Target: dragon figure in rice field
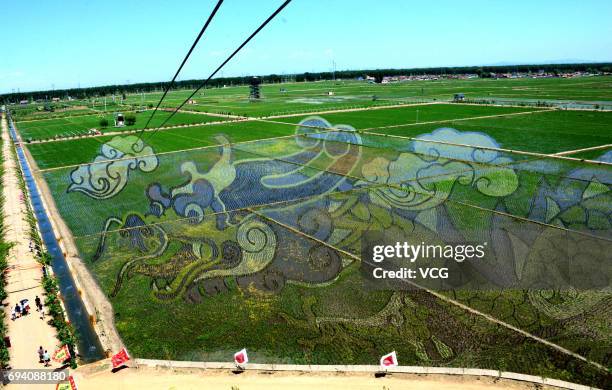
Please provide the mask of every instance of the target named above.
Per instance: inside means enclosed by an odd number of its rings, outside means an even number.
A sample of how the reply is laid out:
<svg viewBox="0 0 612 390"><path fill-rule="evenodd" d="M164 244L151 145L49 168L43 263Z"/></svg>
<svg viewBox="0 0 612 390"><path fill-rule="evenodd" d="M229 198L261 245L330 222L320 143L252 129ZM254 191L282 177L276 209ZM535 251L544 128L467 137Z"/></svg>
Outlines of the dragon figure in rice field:
<svg viewBox="0 0 612 390"><path fill-rule="evenodd" d="M555 166L538 162L517 162L493 149L500 146L486 134L443 128L418 138L423 141L400 146L392 155L377 153L365 136L344 125L334 126L320 117L311 117L298 124L295 138L275 141L291 152L279 153L269 143L233 145L221 138L218 155L213 165L204 167L198 160L166 160L142 150L151 148L128 136L109 142L103 154L122 157L119 167L103 163L73 170L69 192L79 192L96 199L110 199L129 185L130 171L154 172L167 164L177 166L183 182L175 187L153 181L144 189L148 211L109 217L105 222L92 262L110 261L108 247L119 248L126 254L109 295L129 293L125 285L137 275L150 278L153 297L164 302L181 298L193 303L234 288L271 294L279 294L288 283L315 289L334 285L346 271L356 267L361 237L370 231L385 231L398 237L416 237L429 243L470 241L490 242L497 261L483 265L479 272L501 278L520 278L533 248L547 247L552 225L582 230L608 236L612 219L610 210L612 177L607 169L587 168L572 171L559 181L521 182L524 172L532 169L555 174ZM303 319L283 312L284 320L296 327L321 329L321 338L300 341L309 349L339 336L358 344L364 341L343 331L347 327L371 327L388 326L405 329L411 317L408 312L417 306L409 294L395 291L378 313L357 319L348 312L330 316L315 313L313 299L303 301ZM558 298L529 292L530 308L570 321L609 298L609 293L576 293ZM408 338L422 360L449 360L454 354L451 344L426 331ZM466 227L464 214L450 202L456 194L474 193L488 209L500 212L487 214L477 232ZM521 230L500 215L516 212L517 193L529 193L522 216L543 223L533 230ZM426 141L443 141L456 144L475 144L492 149L459 147Z"/></svg>

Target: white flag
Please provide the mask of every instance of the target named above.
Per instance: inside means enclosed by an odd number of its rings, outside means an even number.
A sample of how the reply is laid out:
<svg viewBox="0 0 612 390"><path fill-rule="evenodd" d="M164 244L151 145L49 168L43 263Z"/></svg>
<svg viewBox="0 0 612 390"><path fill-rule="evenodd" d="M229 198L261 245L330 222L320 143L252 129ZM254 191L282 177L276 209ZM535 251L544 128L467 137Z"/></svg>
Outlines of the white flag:
<svg viewBox="0 0 612 390"><path fill-rule="evenodd" d="M398 366L398 362L396 354L396 352L394 351L390 353L381 357L380 362L381 367L385 368Z"/></svg>
<svg viewBox="0 0 612 390"><path fill-rule="evenodd" d="M247 352L245 348L242 349L234 354L234 362L238 365L243 365L248 363L248 357Z"/></svg>

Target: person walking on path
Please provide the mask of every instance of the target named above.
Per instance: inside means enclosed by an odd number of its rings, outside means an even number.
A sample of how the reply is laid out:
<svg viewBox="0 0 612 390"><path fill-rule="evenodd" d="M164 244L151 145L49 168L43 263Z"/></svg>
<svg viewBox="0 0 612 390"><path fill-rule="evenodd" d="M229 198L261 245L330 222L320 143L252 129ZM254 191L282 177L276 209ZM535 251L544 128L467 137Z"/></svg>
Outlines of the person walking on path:
<svg viewBox="0 0 612 390"><path fill-rule="evenodd" d="M43 356L44 366L47 367L50 365L50 356L47 350L45 350L43 354Z"/></svg>
<svg viewBox="0 0 612 390"><path fill-rule="evenodd" d="M37 308L37 310L40 314L40 318L43 319L44 319L45 315L43 305L41 300L39 296L37 295L36 294L35 300L35 304Z"/></svg>
<svg viewBox="0 0 612 390"><path fill-rule="evenodd" d="M19 304L20 303L16 303L15 308L16 318L22 317L21 316L21 308Z"/></svg>
<svg viewBox="0 0 612 390"><path fill-rule="evenodd" d="M39 362L42 363L44 362L43 356L44 358L44 352L45 352L42 346L40 346L37 352L38 352Z"/></svg>
<svg viewBox="0 0 612 390"><path fill-rule="evenodd" d="M21 315L24 316L28 314L30 308L28 299L23 299L20 301L21 311Z"/></svg>

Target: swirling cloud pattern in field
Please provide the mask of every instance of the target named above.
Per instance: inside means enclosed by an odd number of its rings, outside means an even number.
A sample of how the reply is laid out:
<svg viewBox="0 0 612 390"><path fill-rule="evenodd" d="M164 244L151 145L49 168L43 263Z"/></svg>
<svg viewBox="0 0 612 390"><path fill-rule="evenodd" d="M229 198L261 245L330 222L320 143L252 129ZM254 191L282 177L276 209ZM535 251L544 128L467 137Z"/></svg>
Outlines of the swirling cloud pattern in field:
<svg viewBox="0 0 612 390"><path fill-rule="evenodd" d="M402 208L408 210L426 210L441 204L448 198L455 184L472 185L480 192L491 197L500 197L508 195L515 191L518 186L517 174L507 165L513 161L496 150L483 149L476 146L499 148L498 144L487 135L471 132L462 132L448 128L442 128L419 137L411 144L410 152L402 153L393 161L383 157L377 157L362 165L362 173L366 181L357 183L363 185L372 182L385 185L369 190L371 200L380 206Z"/></svg>
<svg viewBox="0 0 612 390"><path fill-rule="evenodd" d="M70 185L67 192L80 192L92 198L99 199L107 199L113 197L123 190L128 181L130 171L137 170L144 172L150 172L158 167L158 159L151 147L146 145L136 136L117 136L103 145L99 153L92 163L80 166L72 171L70 175Z"/></svg>
<svg viewBox="0 0 612 390"><path fill-rule="evenodd" d="M505 196L513 192L518 187L518 178L512 169L508 166L512 161L508 154L494 149L499 149L500 145L491 137L485 133L459 131L452 128L439 128L430 133L419 136L412 144L411 148L415 153L447 159L453 159L476 163L473 182L481 193L491 196Z"/></svg>

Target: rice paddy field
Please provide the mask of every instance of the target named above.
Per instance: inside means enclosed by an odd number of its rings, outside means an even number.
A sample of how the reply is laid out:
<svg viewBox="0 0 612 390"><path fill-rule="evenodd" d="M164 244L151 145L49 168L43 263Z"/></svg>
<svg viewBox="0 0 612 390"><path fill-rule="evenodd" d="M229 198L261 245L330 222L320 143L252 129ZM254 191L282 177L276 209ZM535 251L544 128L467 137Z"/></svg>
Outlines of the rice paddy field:
<svg viewBox="0 0 612 390"><path fill-rule="evenodd" d="M137 130L144 128L146 123L152 112L153 111L144 111L133 113L125 113L126 116L132 114L135 118L135 124L121 127L114 126L115 114L91 114L68 116L58 118L27 120L18 122L23 138L29 140L42 140L63 137L72 137L86 135L91 129L95 129L99 130L103 133L112 132L121 132ZM182 113L178 113L168 120L164 127L193 124L201 124L209 122L218 122L224 119L203 114ZM171 114L163 111L155 115L149 126L154 128L160 126ZM107 123L106 127L101 127L100 123L102 119L106 119Z"/></svg>
<svg viewBox="0 0 612 390"><path fill-rule="evenodd" d="M612 343L612 295L610 291L612 235L612 112L600 109L580 110L530 104L535 100L596 103L612 101L612 80L606 77L568 79L454 80L376 85L353 81L264 85L262 101L249 102L247 86L207 90L173 119L172 124L189 126L147 130L140 139L133 133L116 132L95 136L47 138L89 129L100 114L50 119L14 114L15 124L38 167L38 174L47 182L60 214L72 232L82 258L114 306L116 327L132 355L145 358L211 361L228 361L236 350L247 347L252 362L311 364L376 364L382 354L395 350L402 365L475 367L540 375L604 388L609 387ZM435 259L436 264L445 264L456 277L434 283L381 285L367 276L370 269L363 253L370 236L392 240L438 244L487 243L483 261L462 264ZM517 104L491 105L449 103L452 94L462 92L475 99L511 98ZM129 95L121 110L157 103L160 94ZM190 91L173 91L164 105L177 106ZM150 112L140 112L134 129L139 128Z"/></svg>
<svg viewBox="0 0 612 390"><path fill-rule="evenodd" d="M598 102L602 105L609 104L612 93L612 77L599 77L595 78L558 79L444 80L414 81L401 83L375 84L353 81L329 81L264 85L262 91L265 101L255 104L251 104L244 92L244 87L229 87L212 91L207 90L194 97L196 103L187 107L191 110L213 112L222 112L252 116L281 115L306 111L347 108L358 106L371 106L384 105L409 101L448 101L456 93L464 93L467 99L506 99L508 103L517 98L516 103L533 104L539 101ZM166 107L175 107L189 95L190 91L178 93L164 102ZM146 95L145 104L156 104L161 96L161 93ZM142 96L134 95L127 102L137 105L141 104Z"/></svg>

